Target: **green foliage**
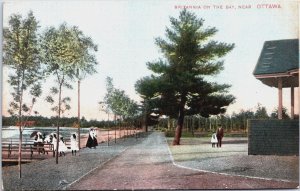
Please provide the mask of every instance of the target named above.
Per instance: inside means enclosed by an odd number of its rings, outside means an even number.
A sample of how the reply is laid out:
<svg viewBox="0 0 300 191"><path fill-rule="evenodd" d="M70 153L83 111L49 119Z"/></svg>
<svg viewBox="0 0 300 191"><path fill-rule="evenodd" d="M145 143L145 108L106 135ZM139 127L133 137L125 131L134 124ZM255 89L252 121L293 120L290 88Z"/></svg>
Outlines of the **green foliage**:
<svg viewBox="0 0 300 191"><path fill-rule="evenodd" d="M240 110L240 112L238 113L233 113L231 117L231 120L235 123L231 124L235 126L234 127L239 129L246 128L247 124L247 120L250 119L255 119L255 113L250 110Z"/></svg>
<svg viewBox="0 0 300 191"><path fill-rule="evenodd" d="M9 113L18 117L21 122L22 120L22 115L29 115L31 111L36 98L40 96L42 92L40 80L42 79L43 73L41 66L40 49L39 50L37 30L39 29L38 22L35 18L32 12L29 12L24 20L21 15L15 14L11 15L9 19L9 26L4 28L3 33L4 40L3 43L3 62L4 66L9 68L9 78L8 82L13 91L11 93L13 100L10 104ZM31 103L24 103L25 92L28 92L33 98Z"/></svg>
<svg viewBox="0 0 300 191"><path fill-rule="evenodd" d="M175 135L175 131L165 131L165 136L168 137L174 137ZM193 132L182 132L182 137L193 137L195 136L191 133Z"/></svg>
<svg viewBox="0 0 300 191"><path fill-rule="evenodd" d="M92 74L96 72L95 66L97 63L95 56L93 53L98 50L96 45L95 45L90 37L86 37L76 26L70 27L65 23L62 23L58 28L52 27L48 28L44 33L41 41L42 55L43 61L46 65L47 74L53 74L56 78L57 86L50 89L50 95L46 96L46 101L55 106L50 109L56 112L58 116L71 108L70 103L71 99L68 97L62 97L62 92L63 88L71 89L73 88L70 82L76 79L82 79L88 74ZM57 99L57 102L53 101Z"/></svg>
<svg viewBox="0 0 300 191"><path fill-rule="evenodd" d="M134 120L130 124L128 123L125 124L125 122L121 123L116 123L112 121L99 121L94 119L88 120L86 120L83 116L80 123L82 128L98 127L103 128L124 127L132 127L130 126L138 127L137 122L136 124ZM58 117L52 117L34 116L30 116L29 115L28 120L33 121L35 121L35 127L49 127L56 126L58 121ZM75 123L79 122L77 117L62 117L59 119L62 126L67 127L73 127L74 123ZM3 122L3 126L15 126L18 120L14 117L8 117L2 116Z"/></svg>
<svg viewBox="0 0 300 191"><path fill-rule="evenodd" d="M111 77L107 77L106 82L107 80L106 86L107 92L104 99L104 103L106 104L108 113L110 111L114 113L115 115L120 116L124 119L137 117L138 113L138 107L137 103L133 100L132 100L127 96L123 90L121 90L114 88L113 84L113 80Z"/></svg>
<svg viewBox="0 0 300 191"><path fill-rule="evenodd" d="M135 85L137 91L143 98L148 100L150 109L155 113L161 115L166 115L174 118L178 118L179 121L183 121L184 114L189 115L199 114L205 117L225 112L227 106L235 100L234 96L228 94L228 89L231 85L214 83L206 81L204 76L210 76L218 74L223 68L223 61L218 59L225 55L234 48L233 44L220 43L212 40L208 41L217 31L215 28L203 28L204 19L198 19L195 14L183 10L180 14L179 19L174 18L170 18L171 24L171 28L166 28L166 39L156 38L156 44L164 55L164 59L160 59L155 62L148 62L147 66L155 75L148 76L141 79Z"/></svg>
<svg viewBox="0 0 300 191"><path fill-rule="evenodd" d="M37 35L38 23L32 12L29 12L26 18L22 19L22 15L14 14L9 17L9 26L4 28L3 33L3 64L9 68L8 82L12 90L11 94L13 99L10 103L10 107L8 111L11 115L18 118L19 126L19 158L18 162L19 166L19 178L21 178L21 147L22 141L23 121L27 120L23 118L27 114L27 118L31 114L35 99L41 95L41 87L40 80L42 80L43 72L41 68L40 50L38 44L38 37ZM32 97L32 103L25 103L25 93L29 90L29 93ZM28 104L32 104L29 107Z"/></svg>
<svg viewBox="0 0 300 191"><path fill-rule="evenodd" d="M285 119L290 119L290 116L288 114L287 109L288 108L284 107L282 109L282 118ZM270 116L270 118L274 119L278 119L278 108L274 108Z"/></svg>
<svg viewBox="0 0 300 191"><path fill-rule="evenodd" d="M95 67L97 63L95 56L93 52L97 51L97 46L93 42L91 38L84 36L83 32L79 30L76 26L69 27L65 22L58 27L58 29L51 27L43 34L43 39L41 44L43 51L43 61L47 64L47 68L49 73L54 73L60 76L61 80L65 76L71 79L77 78L81 78L87 74L92 74L96 72Z"/></svg>
<svg viewBox="0 0 300 191"><path fill-rule="evenodd" d="M266 108L260 104L258 104L257 107L255 114L254 114L256 119L268 119L269 117L267 113Z"/></svg>

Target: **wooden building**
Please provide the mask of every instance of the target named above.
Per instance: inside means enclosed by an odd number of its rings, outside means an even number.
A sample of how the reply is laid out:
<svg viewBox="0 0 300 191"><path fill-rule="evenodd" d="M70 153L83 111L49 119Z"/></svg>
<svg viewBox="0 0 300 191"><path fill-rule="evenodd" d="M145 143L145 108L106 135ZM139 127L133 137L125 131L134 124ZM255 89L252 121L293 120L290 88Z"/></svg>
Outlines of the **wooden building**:
<svg viewBox="0 0 300 191"><path fill-rule="evenodd" d="M290 39L286 40L282 40L266 41L263 46L262 50L255 68L253 74L255 77L267 86L278 88L278 120L249 120L248 127L248 154L253 155L299 155L299 119L295 119L295 113L294 111L295 107L294 103L295 98L294 93L294 88L299 86L299 39ZM291 120L282 120L282 107L283 109L282 101L283 97L282 92L282 88L289 88L291 92L290 102L291 108ZM298 102L299 104L299 99L297 96Z"/></svg>
<svg viewBox="0 0 300 191"><path fill-rule="evenodd" d="M290 40L285 40L267 41L265 42L259 58L257 64L253 73L256 78L268 86L278 88L278 119L282 119L282 98L282 88L290 88L291 94L291 113L290 111L292 120L295 114L294 109L294 88L299 86L299 39L292 39Z"/></svg>

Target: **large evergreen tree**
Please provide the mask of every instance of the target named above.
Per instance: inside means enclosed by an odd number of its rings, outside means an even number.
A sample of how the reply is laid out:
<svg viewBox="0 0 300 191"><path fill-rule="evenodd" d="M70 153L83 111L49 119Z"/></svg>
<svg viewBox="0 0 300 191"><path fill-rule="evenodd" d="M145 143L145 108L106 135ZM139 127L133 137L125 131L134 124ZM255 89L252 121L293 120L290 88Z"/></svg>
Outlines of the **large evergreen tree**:
<svg viewBox="0 0 300 191"><path fill-rule="evenodd" d="M223 68L223 61L218 59L225 55L234 48L234 44L229 44L217 42L208 39L218 32L216 28L203 28L204 19L198 19L196 15L186 10L180 12L179 19L170 17L171 27L166 29L166 39L156 38L156 45L160 48L165 58L155 62L147 63L148 68L156 74L143 78L136 82L136 91L149 101L149 105L152 105L153 112L162 115L166 115L177 119L177 125L173 145L179 145L185 115L199 114L205 117L225 112L228 105L234 101L235 97L227 93L230 85L224 84L218 84L214 82L209 82L204 76L212 76L218 74Z"/></svg>
<svg viewBox="0 0 300 191"><path fill-rule="evenodd" d="M13 99L10 103L8 112L12 115L18 117L19 135L19 157L18 161L19 167L19 176L21 179L21 155L22 133L25 122L24 115L30 115L37 97L41 96L41 85L40 81L42 77L42 73L40 61L37 30L39 26L37 21L32 12L29 12L26 18L22 19L22 15L14 14L9 17L9 26L4 28L3 57L3 62L4 66L8 66L9 72L9 78L8 82L12 90L11 94ZM27 93L32 97L29 102L25 103Z"/></svg>

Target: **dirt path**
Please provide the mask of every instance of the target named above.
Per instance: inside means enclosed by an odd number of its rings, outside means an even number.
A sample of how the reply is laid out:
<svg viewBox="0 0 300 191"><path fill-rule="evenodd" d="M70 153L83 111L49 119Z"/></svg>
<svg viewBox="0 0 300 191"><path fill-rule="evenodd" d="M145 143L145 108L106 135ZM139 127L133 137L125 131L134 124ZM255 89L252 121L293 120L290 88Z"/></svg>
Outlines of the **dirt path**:
<svg viewBox="0 0 300 191"><path fill-rule="evenodd" d="M103 166L97 168L87 175L73 183L67 188L70 190L97 190L130 189L253 189L276 188L295 188L299 185L297 183L269 180L258 179L234 176L229 176L212 173L197 171L176 167L172 162L166 141L163 135L159 133L152 133L142 142L126 150L120 155Z"/></svg>

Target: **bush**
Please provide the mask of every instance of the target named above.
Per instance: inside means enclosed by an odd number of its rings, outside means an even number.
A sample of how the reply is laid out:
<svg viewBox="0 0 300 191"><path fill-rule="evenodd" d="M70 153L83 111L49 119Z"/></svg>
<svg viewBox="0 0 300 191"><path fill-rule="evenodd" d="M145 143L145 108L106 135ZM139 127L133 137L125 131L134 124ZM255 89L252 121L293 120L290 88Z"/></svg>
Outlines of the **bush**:
<svg viewBox="0 0 300 191"><path fill-rule="evenodd" d="M175 135L175 131L165 131L165 136L168 137L174 137ZM192 133L193 132L188 132L184 131L184 133L183 131L181 137L194 137Z"/></svg>
<svg viewBox="0 0 300 191"><path fill-rule="evenodd" d="M168 137L174 137L175 136L175 132L173 131L165 131L165 136Z"/></svg>

